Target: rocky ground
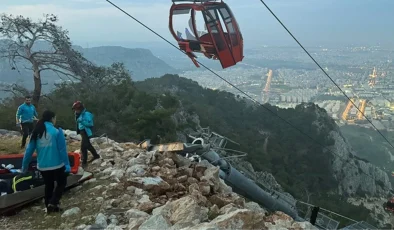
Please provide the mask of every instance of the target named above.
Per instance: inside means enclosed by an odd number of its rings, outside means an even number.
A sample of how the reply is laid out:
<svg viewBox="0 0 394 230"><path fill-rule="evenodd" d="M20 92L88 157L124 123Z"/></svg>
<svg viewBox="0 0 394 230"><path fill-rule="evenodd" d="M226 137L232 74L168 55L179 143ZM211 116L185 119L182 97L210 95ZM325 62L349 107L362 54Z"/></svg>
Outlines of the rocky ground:
<svg viewBox="0 0 394 230"><path fill-rule="evenodd" d="M243 198L233 192L218 176L219 170L205 161L196 163L172 153L148 152L138 148L134 143L125 143L119 144L105 138L94 138L96 148L102 147L100 152L103 158L92 163L86 170L94 173L95 178L71 190L65 194L61 202L65 211L61 213L48 215L44 211L42 202L30 205L14 216L0 217L0 225L7 229L105 229L118 230L125 229L129 230L166 229L178 230L217 229L317 229L308 223L295 222L292 218L281 212L269 213L254 202L248 202Z"/></svg>
<svg viewBox="0 0 394 230"><path fill-rule="evenodd" d="M348 202L357 206L362 205L368 209L371 210L371 213L375 219L379 222L380 226L387 226L389 225L394 226L394 215L384 210L384 209L382 204L388 201L386 200L388 199L370 198L348 198Z"/></svg>

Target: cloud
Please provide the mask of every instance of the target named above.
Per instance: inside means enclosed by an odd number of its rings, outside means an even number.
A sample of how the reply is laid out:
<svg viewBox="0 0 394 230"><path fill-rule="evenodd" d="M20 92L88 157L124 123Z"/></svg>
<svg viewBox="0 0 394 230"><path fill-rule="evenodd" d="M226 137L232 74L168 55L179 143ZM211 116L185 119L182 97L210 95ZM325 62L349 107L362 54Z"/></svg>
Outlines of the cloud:
<svg viewBox="0 0 394 230"><path fill-rule="evenodd" d="M44 13L52 13L58 16L60 25L69 30L72 39L77 40L105 40L105 38L114 41L123 41L127 40L142 41L156 40L153 35L143 27L135 22L126 15L111 5L104 6L101 4L89 5L90 0L72 0L81 2L81 4L48 4L14 5L9 6L2 12L17 15L23 15L35 19L42 18ZM165 33L169 34L168 29L168 12L169 8L168 4L152 4L148 7L141 5L140 3L134 4L119 4L124 10L134 16L139 20L161 33Z"/></svg>
<svg viewBox="0 0 394 230"><path fill-rule="evenodd" d="M393 43L393 30L386 30L394 17L392 13L394 6L393 0L379 0L385 3L376 4L371 0L362 0L363 4L355 0L344 1L336 0L325 1L313 0L265 0L268 5L291 31L302 41L309 43L318 43L322 41L341 40L346 42L355 40L376 41L381 42L385 40ZM104 0L39 0L35 1L27 0L1 0L2 12L28 16L36 19L42 17L44 13L52 13L59 16L61 26L70 31L70 36L73 41L80 41L80 44L92 43L96 44L124 44L128 41L133 42L162 42L158 37L115 8ZM266 42L294 44L291 38L258 0L226 0L225 2L230 6L237 19L245 40L252 41L257 44L265 44ZM171 0L111 0L142 22L170 41L174 41L168 29L169 9L171 5ZM369 14L371 9L379 13L380 17L364 17ZM187 16L181 28L176 28L182 32L187 21ZM245 42L246 46L252 42ZM372 36L377 34L381 36Z"/></svg>

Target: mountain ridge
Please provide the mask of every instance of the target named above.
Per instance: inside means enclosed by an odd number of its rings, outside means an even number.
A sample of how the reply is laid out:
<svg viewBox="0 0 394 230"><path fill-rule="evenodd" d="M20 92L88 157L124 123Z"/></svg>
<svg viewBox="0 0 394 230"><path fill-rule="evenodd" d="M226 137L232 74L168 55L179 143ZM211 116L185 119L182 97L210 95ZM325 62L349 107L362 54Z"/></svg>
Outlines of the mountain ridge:
<svg viewBox="0 0 394 230"><path fill-rule="evenodd" d="M160 78L153 78L137 82L126 81L120 84L115 84L94 92L86 92L83 84L63 85L48 95L51 99L43 98L39 108L50 108L58 113L57 124L67 130L75 127L75 119L69 108L70 102L82 98L87 107L95 116L95 133L99 136L105 134L118 141L139 141L150 138L153 143L165 143L184 140L191 131L201 127L206 127L241 144L240 147L230 143L225 147L249 153L243 160L251 163L252 167L241 162L230 162L237 166L241 166L255 172L256 176L263 177L259 172L267 172L267 181L271 187L285 191L295 198L336 212L354 219L370 221L371 216L369 211L362 207L348 204L347 197L384 197L389 194L391 186L386 173L374 166L356 157L334 121L325 110L312 103L305 103L291 109L283 109L267 104L265 106L279 116L285 119L302 131L315 139L319 144L312 142L310 138L303 135L262 107L255 105L250 101L228 92L203 88L195 81L174 75L166 75ZM0 126L9 129L15 128L14 119L16 107L19 103L16 98L2 104L0 108L0 116L6 118L0 121ZM77 90L81 95L75 96ZM327 148L336 153L332 154ZM275 176L274 181L270 175Z"/></svg>
<svg viewBox="0 0 394 230"><path fill-rule="evenodd" d="M124 63L126 69L130 71L133 81L140 81L149 78L159 77L165 74L175 74L179 72L178 70L172 67L162 60L154 55L149 49L139 48L129 48L118 46L101 46L88 48L84 48L75 44L73 48L81 53L87 59L97 65L109 66L115 62L120 62ZM17 62L17 69L13 70L9 64L7 59L4 59L0 61L0 83L5 84L12 84L17 82L28 89L32 89L33 85L33 81L31 79L31 72L23 67L30 64L24 61ZM45 86L43 90L46 93L53 89L55 83L61 81L58 75L55 74L50 71L43 71L42 76L42 81ZM45 42L36 42L33 48L35 50L48 50L50 46ZM1 45L4 41L0 41Z"/></svg>

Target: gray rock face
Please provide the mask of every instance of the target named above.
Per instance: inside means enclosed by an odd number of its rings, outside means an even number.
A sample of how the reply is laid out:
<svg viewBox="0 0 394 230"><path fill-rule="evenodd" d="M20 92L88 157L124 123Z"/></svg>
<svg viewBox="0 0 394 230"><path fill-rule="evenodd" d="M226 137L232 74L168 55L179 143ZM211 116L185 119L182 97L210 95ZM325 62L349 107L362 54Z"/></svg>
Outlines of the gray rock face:
<svg viewBox="0 0 394 230"><path fill-rule="evenodd" d="M135 144L117 143L110 140L105 140L113 144L100 150L102 159L89 165L89 169L99 175L96 179L73 190L74 195L65 194L64 204L68 207L80 206L66 211L63 215L63 223L59 224L54 223L53 229L72 229L129 230L168 229L174 230L187 229L249 229L264 228L263 223L272 220L265 220L265 211L254 203L247 203L219 178L218 168L213 166L205 160L198 163L189 160L175 153L161 153L154 151L148 152L137 148ZM285 227L290 228L293 220L287 214L274 218L274 222L282 219L287 221ZM51 225L53 221L46 217L46 224ZM0 226L4 223L0 217ZM74 194L82 195L82 199ZM11 225L18 226L12 221ZM95 141L100 142L101 138Z"/></svg>
<svg viewBox="0 0 394 230"><path fill-rule="evenodd" d="M107 218L104 214L100 213L96 216L95 224L98 226L105 228L108 226L107 219Z"/></svg>
<svg viewBox="0 0 394 230"><path fill-rule="evenodd" d="M385 196L389 194L391 186L387 173L372 164L354 158L352 153L353 151L344 138L336 131L331 131L330 136L335 140L335 144L330 149L337 154L333 155L334 159L332 166L335 178L339 183L338 191L340 195L344 195L351 196L356 194L359 195L367 195L375 197L380 196Z"/></svg>
<svg viewBox="0 0 394 230"><path fill-rule="evenodd" d="M65 211L61 216L61 217L66 218L64 217L69 217L80 214L81 212L80 208L76 207L74 208L72 208Z"/></svg>
<svg viewBox="0 0 394 230"><path fill-rule="evenodd" d="M169 220L165 217L161 215L156 215L152 216L143 223L142 224L139 228L139 230L148 230L155 229L168 230L171 226L171 224Z"/></svg>
<svg viewBox="0 0 394 230"><path fill-rule="evenodd" d="M11 136L9 137L14 136L21 136L21 133L16 131L11 131L3 129L0 129L0 136Z"/></svg>

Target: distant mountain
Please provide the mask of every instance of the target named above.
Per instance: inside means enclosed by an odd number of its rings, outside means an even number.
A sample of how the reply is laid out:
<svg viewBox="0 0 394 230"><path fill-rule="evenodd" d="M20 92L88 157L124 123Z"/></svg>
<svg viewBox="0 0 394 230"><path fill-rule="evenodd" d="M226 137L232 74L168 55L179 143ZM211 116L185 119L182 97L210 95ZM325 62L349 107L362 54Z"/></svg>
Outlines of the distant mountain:
<svg viewBox="0 0 394 230"><path fill-rule="evenodd" d="M98 65L108 66L115 62L123 62L126 68L131 72L132 78L135 82L149 78L159 77L171 73L178 73L178 71L157 57L153 55L151 51L147 49L141 49L137 48L133 49L116 46L107 46L88 48L83 48L79 46L74 46L74 48L80 52L89 60ZM7 60L0 60L0 84L6 84L18 82L20 84L31 89L33 86L32 75L31 71L25 69L25 66L29 68L29 63L18 63L19 70L12 70ZM53 84L60 79L57 75L49 71L43 72L42 76L44 87L44 93L53 88ZM42 42L35 45L34 49L39 50L48 50L49 47L46 43ZM5 94L0 93L0 98Z"/></svg>
<svg viewBox="0 0 394 230"><path fill-rule="evenodd" d="M74 47L79 51L89 60L98 65L102 65L107 66L115 62L123 62L125 66L131 73L133 80L138 81L148 79L146 78L158 77L162 76L168 73L178 73L178 71L166 63L162 60L154 56L150 50L146 49L139 49L141 48L134 49L126 48L118 46L101 46L103 47L84 48L86 49Z"/></svg>

